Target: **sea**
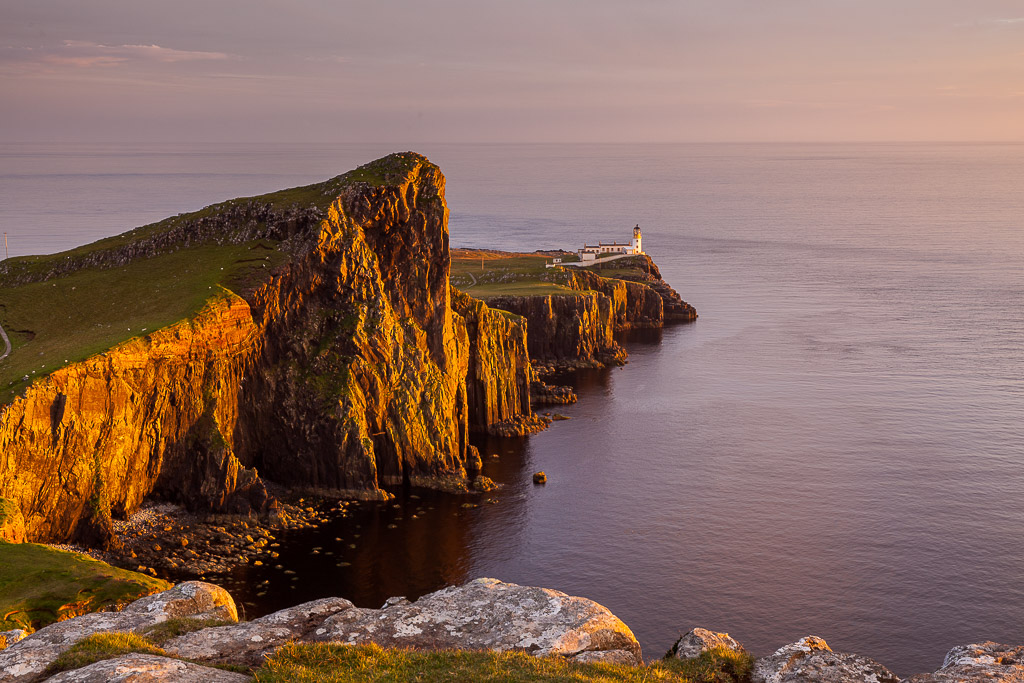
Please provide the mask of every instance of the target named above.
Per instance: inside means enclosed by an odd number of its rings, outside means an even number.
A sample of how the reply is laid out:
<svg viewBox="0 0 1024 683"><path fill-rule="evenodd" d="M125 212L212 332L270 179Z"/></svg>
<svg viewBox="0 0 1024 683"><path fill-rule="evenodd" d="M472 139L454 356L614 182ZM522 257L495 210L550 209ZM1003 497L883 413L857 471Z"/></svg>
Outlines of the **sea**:
<svg viewBox="0 0 1024 683"><path fill-rule="evenodd" d="M938 668L950 646L984 640L1024 644L1024 144L841 144L417 145L447 176L451 245L526 251L629 238L635 224L666 280L700 312L697 322L623 338L630 360L624 367L564 376L577 387L579 403L556 410L570 418L526 439L480 439L487 473L504 486L474 509L458 497L402 490L394 502L357 506L353 514L316 529L282 534L280 566L248 567L223 578L250 617L316 597L340 595L374 608L390 595L415 596L480 576L556 589L600 601L634 630L648 659L660 657L680 633L697 626L728 632L760 656L810 633L825 638L834 650L866 654L903 676ZM0 144L0 222L11 256L58 251L218 201L322 180L409 145L87 145ZM536 470L547 472L547 485L531 484Z"/></svg>

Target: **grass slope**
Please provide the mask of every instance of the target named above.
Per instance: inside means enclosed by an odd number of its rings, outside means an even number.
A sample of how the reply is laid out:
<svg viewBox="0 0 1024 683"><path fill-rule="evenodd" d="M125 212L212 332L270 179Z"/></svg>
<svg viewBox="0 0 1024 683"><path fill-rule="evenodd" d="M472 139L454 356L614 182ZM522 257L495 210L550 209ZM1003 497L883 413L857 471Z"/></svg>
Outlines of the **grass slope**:
<svg viewBox="0 0 1024 683"><path fill-rule="evenodd" d="M0 541L0 631L16 628L36 629L61 619L124 604L170 587L165 581L111 566L78 553L61 551L37 544L11 544Z"/></svg>
<svg viewBox="0 0 1024 683"><path fill-rule="evenodd" d="M210 297L220 292L219 286L234 288L259 275L253 271L268 272L286 257L270 243L263 241L240 245L202 246L135 261L117 269L85 269L61 278L0 289L0 322L11 337L13 349L9 357L0 362L0 404L8 402L30 382L71 362L77 362L133 337L146 334L195 314Z"/></svg>
<svg viewBox="0 0 1024 683"><path fill-rule="evenodd" d="M462 249L453 249L451 253L451 283L462 291L475 298L484 300L501 295L529 296L546 295L565 295L578 293L558 282L561 278L557 269L548 269L544 266L551 260L544 256L517 253Z"/></svg>
<svg viewBox="0 0 1024 683"><path fill-rule="evenodd" d="M310 644L306 645L287 645L276 652L256 674L258 683L355 683L417 681L425 683L441 681L523 683L563 681L590 681L608 683L743 683L748 680L753 661L750 657L722 650L706 653L696 660L666 660L638 667L616 665L571 663L559 657L537 658L521 652L504 653L459 651L420 652L401 649L386 649L375 645L355 646L336 644Z"/></svg>
<svg viewBox="0 0 1024 683"><path fill-rule="evenodd" d="M66 364L79 361L129 339L190 317L221 287L240 293L256 285L288 257L272 239L239 244L178 245L177 249L147 258L140 257L118 268L82 268L67 275L27 284L14 284L44 277L57 265L139 244L203 218L211 217L254 202L278 210L304 206L325 210L347 186L357 183L384 185L402 180L421 158L410 154L397 154L383 158L326 181L254 197L229 200L194 212L183 214L61 253L11 259L2 263L7 275L0 275L0 323L10 336L13 348L11 355L0 362L0 405L9 403L32 381Z"/></svg>

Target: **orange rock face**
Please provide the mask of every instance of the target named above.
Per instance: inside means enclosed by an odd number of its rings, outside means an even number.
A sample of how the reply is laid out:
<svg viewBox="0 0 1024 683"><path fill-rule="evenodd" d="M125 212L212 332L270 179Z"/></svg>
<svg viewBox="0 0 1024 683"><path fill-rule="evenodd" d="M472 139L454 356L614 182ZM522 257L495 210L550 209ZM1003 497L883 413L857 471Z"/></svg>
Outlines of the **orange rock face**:
<svg viewBox="0 0 1024 683"><path fill-rule="evenodd" d="M451 308L444 177L424 158L409 154L379 185L355 182L345 188L314 233L295 236L291 260L245 299L227 290L210 299L200 314L39 379L0 412L0 497L10 498L23 513L30 540L67 540L102 518L131 512L153 491L197 509L244 512L271 504L258 473L281 483L362 494L405 481L448 487L463 480L470 414L466 391L471 352L466 320ZM483 400L474 399L474 420L482 423L530 412L524 334L516 358L483 361L490 366ZM511 348L505 340L496 349L484 344L491 356ZM519 373L502 380L509 366Z"/></svg>

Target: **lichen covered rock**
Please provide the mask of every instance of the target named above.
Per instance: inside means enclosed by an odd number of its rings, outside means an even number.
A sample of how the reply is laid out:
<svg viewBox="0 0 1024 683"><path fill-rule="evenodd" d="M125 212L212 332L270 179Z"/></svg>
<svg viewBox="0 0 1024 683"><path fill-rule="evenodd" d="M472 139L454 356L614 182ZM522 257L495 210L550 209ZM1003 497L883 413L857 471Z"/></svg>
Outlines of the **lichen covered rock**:
<svg viewBox="0 0 1024 683"><path fill-rule="evenodd" d="M727 633L716 632L697 627L680 636L667 653L666 658L690 659L699 657L701 653L717 648L722 648L739 653L747 652L741 645Z"/></svg>
<svg viewBox="0 0 1024 683"><path fill-rule="evenodd" d="M529 587L483 578L423 596L415 602L391 601L380 610L350 609L329 618L312 634L312 640L354 644L373 643L385 646L431 649L518 650L537 656L559 656L578 661L626 662L636 665L642 663L640 646L628 627L604 607L590 600L543 588Z"/></svg>
<svg viewBox="0 0 1024 683"><path fill-rule="evenodd" d="M326 598L302 604L261 617L252 621L200 630L174 638L163 645L164 651L174 656L207 663L244 665L258 668L262 663L264 655L271 652L287 642L302 639L314 631L330 616L354 608L350 601L340 598Z"/></svg>
<svg viewBox="0 0 1024 683"><path fill-rule="evenodd" d="M100 612L88 614L47 626L0 652L0 681L36 681L55 659L74 644L97 632L130 632L139 633L168 619L194 617L228 619L237 622L237 611L233 599L224 589L209 583L191 581L182 583L168 590L132 602L120 612Z"/></svg>
<svg viewBox="0 0 1024 683"><path fill-rule="evenodd" d="M988 641L955 647L948 652L940 669L933 673L913 676L906 683L1019 683L1024 681L1024 646L1011 646Z"/></svg>
<svg viewBox="0 0 1024 683"><path fill-rule="evenodd" d="M900 678L874 660L858 655L833 652L824 639L814 636L807 636L794 643L781 647L770 656L759 659L755 662L752 678L753 683L899 683Z"/></svg>
<svg viewBox="0 0 1024 683"><path fill-rule="evenodd" d="M81 668L60 673L46 680L56 683L145 683L173 681L177 683L242 683L253 680L246 675L191 663L171 658L148 654L134 653L111 659L103 660Z"/></svg>

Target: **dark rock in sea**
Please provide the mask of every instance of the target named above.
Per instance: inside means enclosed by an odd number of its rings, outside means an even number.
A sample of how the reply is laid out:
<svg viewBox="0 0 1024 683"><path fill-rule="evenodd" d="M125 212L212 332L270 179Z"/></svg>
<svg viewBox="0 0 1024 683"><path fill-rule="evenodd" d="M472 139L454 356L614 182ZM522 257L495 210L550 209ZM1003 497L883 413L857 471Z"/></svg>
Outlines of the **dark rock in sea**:
<svg viewBox="0 0 1024 683"><path fill-rule="evenodd" d="M858 655L833 652L824 639L814 636L807 636L796 642L782 647L769 656L756 660L752 676L752 683L899 683L900 679L882 665L866 657Z"/></svg>
<svg viewBox="0 0 1024 683"><path fill-rule="evenodd" d="M482 471L483 463L481 456L477 447L470 445L467 450L467 457L466 466L467 474L471 476L478 474Z"/></svg>
<svg viewBox="0 0 1024 683"><path fill-rule="evenodd" d="M475 491L482 492L487 492L495 490L499 488L498 484L488 477L479 474L472 482L472 487Z"/></svg>
<svg viewBox="0 0 1024 683"><path fill-rule="evenodd" d="M546 472L540 471L533 474L533 484L545 484L547 480Z"/></svg>

